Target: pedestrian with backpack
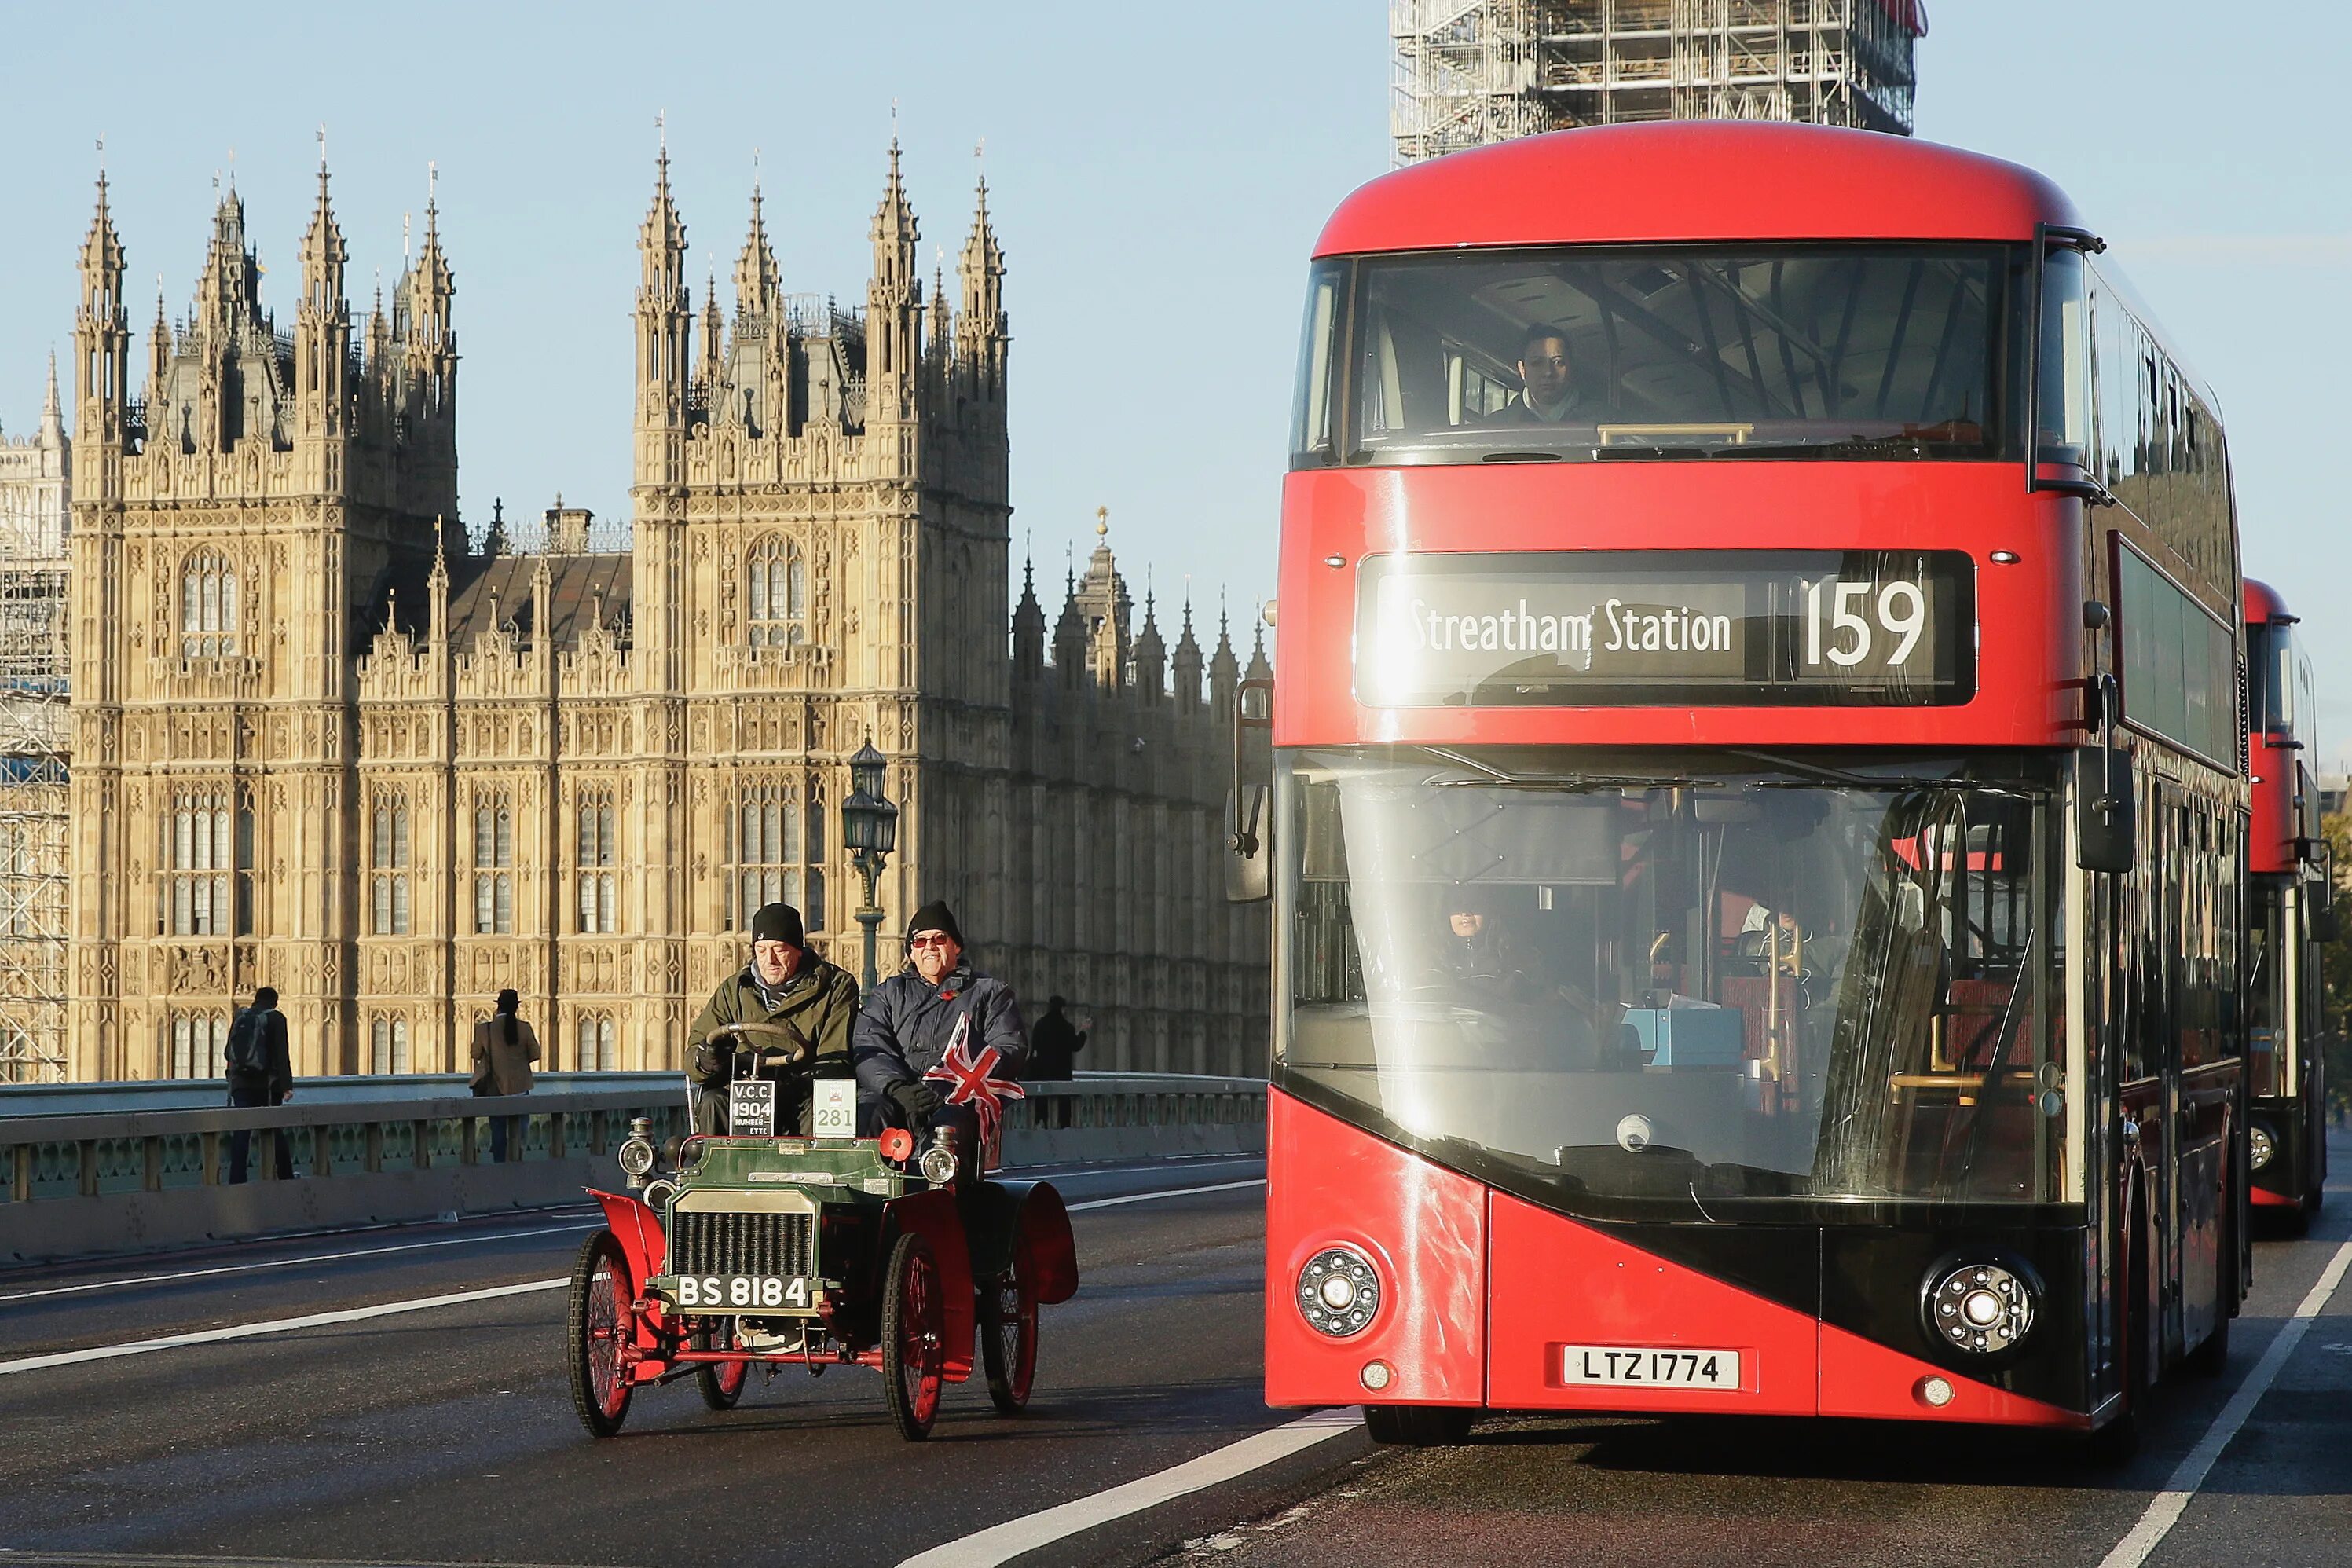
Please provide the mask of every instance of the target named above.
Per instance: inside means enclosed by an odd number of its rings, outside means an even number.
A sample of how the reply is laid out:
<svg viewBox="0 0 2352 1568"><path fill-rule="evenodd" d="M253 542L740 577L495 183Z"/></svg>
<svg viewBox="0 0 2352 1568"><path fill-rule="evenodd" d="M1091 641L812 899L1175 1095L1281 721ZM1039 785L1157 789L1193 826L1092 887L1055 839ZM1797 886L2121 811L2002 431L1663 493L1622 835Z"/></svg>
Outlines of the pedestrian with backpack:
<svg viewBox="0 0 2352 1568"><path fill-rule="evenodd" d="M225 1051L229 1105L234 1109L281 1105L291 1100L292 1078L287 1024L278 1006L278 992L264 985L257 990L251 1005L239 1011L232 1021ZM240 1184L247 1180L251 1131L241 1130L232 1132L229 1182ZM274 1139L278 1180L292 1180L289 1141L281 1129Z"/></svg>

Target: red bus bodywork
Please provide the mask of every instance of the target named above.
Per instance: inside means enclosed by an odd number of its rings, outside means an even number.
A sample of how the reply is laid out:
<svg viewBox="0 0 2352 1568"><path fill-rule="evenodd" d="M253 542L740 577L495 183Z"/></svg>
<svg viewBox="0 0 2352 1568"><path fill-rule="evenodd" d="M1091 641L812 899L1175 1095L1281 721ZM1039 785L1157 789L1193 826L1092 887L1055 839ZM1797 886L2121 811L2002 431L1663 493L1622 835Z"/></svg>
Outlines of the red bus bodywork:
<svg viewBox="0 0 2352 1568"><path fill-rule="evenodd" d="M2074 494L2030 490L2022 460L1297 467L1284 481L1274 747L1422 745L2076 748L2093 738L2084 700L2099 632L2084 625L2103 546ZM1843 1261L1855 1243L1822 1227L1643 1227L1558 1213L1463 1173L1299 1097L1278 1071L1270 1108L1265 1397L1276 1406L1363 1403L1496 1408L1739 1412L1941 1419L2088 1429L2117 1414L2116 1352L2088 1352L2079 1396L2040 1398L1906 1347L1916 1300L1859 1301ZM1360 567L1369 555L1469 552L1760 549L1958 551L1975 564L1976 684L1965 703L1914 707L1379 707L1360 701L1354 684ZM1769 124L1672 123L1565 132L1449 156L1378 178L1343 201L1315 247L1318 258L1492 247L1759 241L2037 241L2045 229L2080 226L2070 202L2043 176L1998 160L1878 134ZM1744 1349L1752 1360L1738 1391L1570 1386L1553 1363L1562 1342L1635 1346L1664 1342ZM1302 1266L1330 1245L1360 1248L1385 1276L1380 1315L1357 1337L1333 1341L1307 1327L1292 1299ZM2119 1155L2082 1225L2043 1249L2050 1268L2090 1275L2087 1312L2120 1294L2124 1270L2153 1266L2105 1239L2146 1171ZM2120 1328L2077 1321L2053 1331L2098 1341Z"/></svg>

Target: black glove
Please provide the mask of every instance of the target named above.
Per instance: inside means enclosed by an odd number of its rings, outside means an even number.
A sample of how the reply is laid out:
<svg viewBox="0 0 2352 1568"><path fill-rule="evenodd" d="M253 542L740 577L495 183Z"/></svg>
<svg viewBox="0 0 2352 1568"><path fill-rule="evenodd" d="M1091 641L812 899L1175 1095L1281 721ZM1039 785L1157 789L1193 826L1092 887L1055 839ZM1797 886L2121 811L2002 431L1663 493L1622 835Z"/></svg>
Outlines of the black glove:
<svg viewBox="0 0 2352 1568"><path fill-rule="evenodd" d="M905 1081L891 1085L885 1092L910 1122L926 1118L940 1109L942 1103L940 1094L928 1084L920 1081Z"/></svg>

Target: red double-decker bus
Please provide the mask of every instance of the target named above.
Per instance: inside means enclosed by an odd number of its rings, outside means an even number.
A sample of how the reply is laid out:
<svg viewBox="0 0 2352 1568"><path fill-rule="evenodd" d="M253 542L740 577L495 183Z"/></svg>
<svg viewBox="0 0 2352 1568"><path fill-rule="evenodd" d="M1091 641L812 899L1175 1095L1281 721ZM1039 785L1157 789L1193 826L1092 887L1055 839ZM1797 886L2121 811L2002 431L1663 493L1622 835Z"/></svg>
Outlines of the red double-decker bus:
<svg viewBox="0 0 2352 1568"><path fill-rule="evenodd" d="M2218 1367L2247 1273L2241 965L2247 795L2239 714L2238 556L2224 437L2213 405L2057 188L2021 167L1889 136L1790 125L1675 123L1571 131L1441 158L1366 184L1329 218L1313 258L1282 529L1270 810L1238 780L1236 892L1269 882L1278 937L1267 1243L1266 1397L1277 1406L1359 1403L1383 1440L1453 1441L1481 1409L1870 1415L2129 1433L2145 1388L2183 1361Z"/></svg>
<svg viewBox="0 0 2352 1568"><path fill-rule="evenodd" d="M2249 854L2248 1051L2250 1198L2299 1229L2320 1210L2326 1168L2325 1066L2318 944L2334 931L2333 866L2319 824L2319 792L2306 758L2319 754L2313 665L2293 630L2298 621L2273 589L2250 579L2244 585L2252 807Z"/></svg>

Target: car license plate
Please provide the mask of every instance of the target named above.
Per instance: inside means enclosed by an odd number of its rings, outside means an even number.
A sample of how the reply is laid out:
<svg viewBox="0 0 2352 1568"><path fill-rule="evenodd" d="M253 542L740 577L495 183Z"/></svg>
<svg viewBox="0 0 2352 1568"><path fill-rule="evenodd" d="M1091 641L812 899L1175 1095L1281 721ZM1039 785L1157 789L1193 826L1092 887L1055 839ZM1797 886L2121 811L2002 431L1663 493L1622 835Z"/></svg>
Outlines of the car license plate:
<svg viewBox="0 0 2352 1568"><path fill-rule="evenodd" d="M1565 1345L1561 1347L1561 1382L1568 1384L1738 1390L1742 1385L1740 1352L1732 1350L1643 1347Z"/></svg>
<svg viewBox="0 0 2352 1568"><path fill-rule="evenodd" d="M754 1079L730 1084L729 1131L738 1136L775 1136L777 1085L772 1080Z"/></svg>
<svg viewBox="0 0 2352 1568"><path fill-rule="evenodd" d="M672 1280L675 1303L680 1310L751 1311L762 1310L807 1310L814 1300L813 1282L807 1278L729 1275L678 1275Z"/></svg>

